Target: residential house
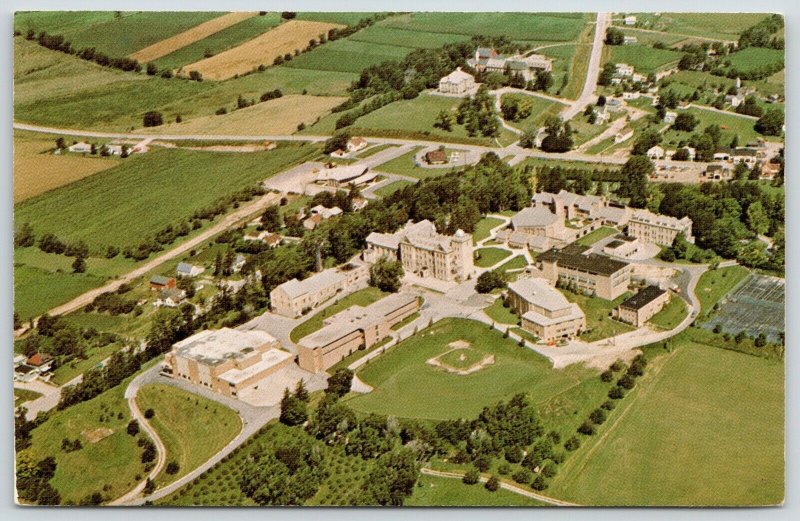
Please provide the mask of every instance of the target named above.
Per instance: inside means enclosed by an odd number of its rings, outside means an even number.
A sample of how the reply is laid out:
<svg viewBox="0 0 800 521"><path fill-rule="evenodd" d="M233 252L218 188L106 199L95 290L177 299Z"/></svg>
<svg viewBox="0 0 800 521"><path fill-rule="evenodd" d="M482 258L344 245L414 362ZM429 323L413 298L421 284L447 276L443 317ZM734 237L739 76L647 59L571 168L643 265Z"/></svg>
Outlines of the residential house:
<svg viewBox="0 0 800 521"><path fill-rule="evenodd" d="M743 104L745 100L745 96L741 93L737 93L732 95L725 95L725 103L730 105L731 107L735 108Z"/></svg>
<svg viewBox="0 0 800 521"><path fill-rule="evenodd" d="M657 287L658 286L649 285L642 289L635 295L627 299L614 309L613 313L615 317L624 322L629 323L637 327L641 327L656 314L668 303L670 296L668 292Z"/></svg>
<svg viewBox="0 0 800 521"><path fill-rule="evenodd" d="M753 148L735 148L731 154L731 159L734 164L745 163L749 168L753 168L759 160L763 158L763 152Z"/></svg>
<svg viewBox="0 0 800 521"><path fill-rule="evenodd" d="M176 308L184 299L186 294L185 291L175 288L170 288L168 289L164 289L159 292L159 297L154 301L154 306L159 307L165 307Z"/></svg>
<svg viewBox="0 0 800 521"><path fill-rule="evenodd" d="M425 154L424 158L427 163L433 165L437 165L449 163L448 162L447 154L442 150L436 150L430 151Z"/></svg>
<svg viewBox="0 0 800 521"><path fill-rule="evenodd" d="M348 152L342 149L337 149L328 155L332 158L340 159L344 159L349 156Z"/></svg>
<svg viewBox="0 0 800 521"><path fill-rule="evenodd" d="M728 148L720 148L715 152L713 156L713 160L718 161L730 161L731 157L732 149Z"/></svg>
<svg viewBox="0 0 800 521"><path fill-rule="evenodd" d="M185 262L181 262L177 265L176 272L178 277L195 277L201 274L205 271L204 267L193 265Z"/></svg>
<svg viewBox="0 0 800 521"><path fill-rule="evenodd" d="M606 102L605 106L608 111L613 112L617 112L621 111L624 107L624 103L621 99L617 98L609 98Z"/></svg>
<svg viewBox="0 0 800 521"><path fill-rule="evenodd" d="M710 164L707 168L704 174L709 180L728 180L732 178L732 172L730 168L723 165L717 164Z"/></svg>
<svg viewBox="0 0 800 521"><path fill-rule="evenodd" d="M623 45L629 45L636 44L638 40L637 37L633 36L629 36L625 35L623 39Z"/></svg>
<svg viewBox="0 0 800 521"><path fill-rule="evenodd" d="M636 209L628 222L627 234L630 236L638 238L641 242L652 243L664 246L671 246L675 238L679 233L683 233L688 242L694 243L694 239L692 235L692 220L686 216L680 219L673 217L654 213L644 209Z"/></svg>
<svg viewBox="0 0 800 521"><path fill-rule="evenodd" d="M153 275L150 280L150 286L151 290L159 290L168 289L176 287L176 280L175 278L158 275Z"/></svg>
<svg viewBox="0 0 800 521"><path fill-rule="evenodd" d="M626 16L624 19L624 24L627 26L632 26L636 25L637 21L637 17L635 16Z"/></svg>
<svg viewBox="0 0 800 521"><path fill-rule="evenodd" d="M622 96L623 100L635 100L640 98L641 94L638 90L636 91L629 91L623 92Z"/></svg>
<svg viewBox="0 0 800 521"><path fill-rule="evenodd" d="M670 125L675 123L677 117L677 113L672 111L667 111L664 118L664 123L669 124L671 124Z"/></svg>
<svg viewBox="0 0 800 521"><path fill-rule="evenodd" d="M173 345L172 351L166 354L163 372L174 377L183 379L229 397L238 398L242 392L256 387L267 377L292 364L294 356L290 353L281 349L281 344L271 335L261 330L241 331L228 328L217 330L206 330L195 334Z"/></svg>
<svg viewBox="0 0 800 521"><path fill-rule="evenodd" d="M54 357L46 353L38 352L27 358L26 365L33 367L40 374L48 372L52 367Z"/></svg>
<svg viewBox="0 0 800 521"><path fill-rule="evenodd" d="M774 179L776 175L780 172L780 163L778 162L765 161L762 164L760 179L770 180Z"/></svg>
<svg viewBox="0 0 800 521"><path fill-rule="evenodd" d="M91 153L92 145L88 143L84 142L75 143L67 148L68 152L79 153Z"/></svg>
<svg viewBox="0 0 800 521"><path fill-rule="evenodd" d="M367 147L368 144L367 141L360 137L352 137L347 143L347 151L350 153L355 153L362 150Z"/></svg>
<svg viewBox="0 0 800 521"><path fill-rule="evenodd" d="M460 66L454 71L446 76L441 78L439 82L438 91L444 93L462 95L472 91L476 85L474 76L462 70Z"/></svg>
<svg viewBox="0 0 800 521"><path fill-rule="evenodd" d="M400 293L396 293L385 297L365 307L355 305L324 319L322 328L301 339L298 343L298 364L302 369L314 373L321 373L357 350L369 349L390 335L392 327L416 313L419 308L419 301L416 296Z"/></svg>
<svg viewBox="0 0 800 521"><path fill-rule="evenodd" d="M615 72L621 76L632 76L634 72L634 67L628 64L622 63L615 63Z"/></svg>
<svg viewBox="0 0 800 521"><path fill-rule="evenodd" d="M628 140L633 136L634 132L633 128L629 127L625 127L616 133L614 140L615 144L621 143Z"/></svg>
<svg viewBox="0 0 800 521"><path fill-rule="evenodd" d="M665 158L665 149L658 145L656 145L647 150L647 155L648 158L652 160L659 160Z"/></svg>
<svg viewBox="0 0 800 521"><path fill-rule="evenodd" d="M327 208L321 205L318 205L310 209L310 216L303 221L303 226L307 229L311 230L315 229L317 225L323 221L342 214L344 212L340 208L335 206L331 208Z"/></svg>
<svg viewBox="0 0 800 521"><path fill-rule="evenodd" d="M286 317L296 318L315 308L338 295L351 292L366 287L369 277L369 265L349 263L339 268L330 268L302 280L292 279L276 287L270 294L270 304L273 312Z"/></svg>
<svg viewBox="0 0 800 521"><path fill-rule="evenodd" d="M508 285L507 297L510 305L521 317L522 328L532 333L545 342L551 343L561 339L575 338L586 326L586 321L584 313L578 305L570 302L557 290L549 285L547 281L541 278L522 278Z"/></svg>
<svg viewBox="0 0 800 521"><path fill-rule="evenodd" d="M255 235L245 235L241 238L245 241L256 241L261 242L265 244L270 247L275 247L280 244L282 239L280 235L276 233L272 233L267 231L263 231Z"/></svg>

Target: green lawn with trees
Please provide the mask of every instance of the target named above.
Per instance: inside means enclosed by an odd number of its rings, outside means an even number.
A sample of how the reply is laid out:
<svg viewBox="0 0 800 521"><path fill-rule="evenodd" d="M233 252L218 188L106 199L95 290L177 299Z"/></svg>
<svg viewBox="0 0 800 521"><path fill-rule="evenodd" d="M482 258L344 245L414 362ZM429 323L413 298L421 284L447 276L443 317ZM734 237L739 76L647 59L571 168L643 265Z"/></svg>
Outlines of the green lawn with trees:
<svg viewBox="0 0 800 521"><path fill-rule="evenodd" d="M509 257L512 253L505 249L490 247L485 248L481 248L474 251L475 261L475 265L482 268L491 267Z"/></svg>
<svg viewBox="0 0 800 521"><path fill-rule="evenodd" d="M749 274L748 270L741 266L733 266L706 271L700 278L695 289L695 293L700 301L701 305L701 316L710 312L715 304L726 294L730 291Z"/></svg>
<svg viewBox="0 0 800 521"><path fill-rule="evenodd" d="M581 340L591 342L633 331L635 327L611 318L611 311L624 300L629 297L630 293L625 294L612 301L576 293L562 288L561 291L568 300L578 304L584 312L586 317L586 331L580 335Z"/></svg>
<svg viewBox="0 0 800 521"><path fill-rule="evenodd" d="M576 242L577 243L584 246L591 246L601 240L614 234L619 233L619 230L607 226L603 226L578 239Z"/></svg>
<svg viewBox="0 0 800 521"><path fill-rule="evenodd" d="M158 384L141 387L136 398L140 411L154 410L155 415L148 420L166 447L166 465L154 481L158 487L164 486L176 480L198 467L229 443L241 431L242 423L235 411L219 403L171 386Z"/></svg>
<svg viewBox="0 0 800 521"><path fill-rule="evenodd" d="M349 399L346 403L357 411L416 418L437 419L468 417L477 414L482 407L520 392L527 392L534 402L543 401L575 384L577 380L574 372L553 370L547 360L534 352L519 346L485 324L461 319L446 319L395 346L358 371L359 378L375 388L372 392ZM452 349L447 345L458 340L468 341L472 349L495 355L495 363L467 376L452 374L426 364L426 360Z"/></svg>
<svg viewBox="0 0 800 521"><path fill-rule="evenodd" d="M687 315L688 309L684 300L676 295L671 295L669 302L647 322L651 324L666 330L671 330L678 326Z"/></svg>
<svg viewBox="0 0 800 521"><path fill-rule="evenodd" d="M678 505L693 506L776 505L784 500L784 372L782 363L688 342L676 343L673 352L665 356L632 392L633 396L618 407L603 435L591 438L570 459L553 482L549 492L559 498L583 504L617 506L647 505L658 506Z"/></svg>
<svg viewBox="0 0 800 521"><path fill-rule="evenodd" d="M489 237L491 230L503 224L503 220L493 217L487 217L482 218L475 226L475 229L473 233L473 244L476 245L480 241Z"/></svg>
<svg viewBox="0 0 800 521"><path fill-rule="evenodd" d="M388 294L374 287L369 287L357 291L338 300L327 306L316 314L293 329L290 335L291 341L296 342L323 327L323 321L327 318L354 305L365 306L376 302Z"/></svg>
<svg viewBox="0 0 800 521"><path fill-rule="evenodd" d="M520 322L520 317L513 309L504 305L504 299L501 297L495 300L492 304L483 310L492 320L499 324L503 324L518 325Z"/></svg>
<svg viewBox="0 0 800 521"><path fill-rule="evenodd" d="M414 493L404 505L411 506L431 506L454 507L474 506L485 507L516 506L542 506L546 504L528 497L502 489L492 492L486 489L483 484L467 485L458 479L421 475Z"/></svg>

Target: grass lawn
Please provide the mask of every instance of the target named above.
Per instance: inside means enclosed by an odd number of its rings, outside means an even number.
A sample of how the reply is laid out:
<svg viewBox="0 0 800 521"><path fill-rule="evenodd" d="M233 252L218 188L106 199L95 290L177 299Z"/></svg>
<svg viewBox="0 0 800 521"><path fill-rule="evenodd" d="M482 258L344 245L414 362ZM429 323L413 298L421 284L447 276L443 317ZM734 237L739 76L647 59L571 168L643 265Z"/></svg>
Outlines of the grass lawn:
<svg viewBox="0 0 800 521"><path fill-rule="evenodd" d="M54 410L48 419L32 431L32 442L30 447L21 452L17 456L26 455L37 461L49 456L55 457L57 464L56 474L50 483L60 494L63 502L71 501L76 503L95 492L101 492L106 499L118 497L134 487L146 475L140 460L141 449L137 447L137 437L147 436L141 432L136 438L126 434L126 426L130 420L129 409L123 395L129 379L120 385L90 400L59 411ZM66 452L60 448L63 438L80 439L82 447L79 451ZM93 444L86 435L109 434Z"/></svg>
<svg viewBox="0 0 800 521"><path fill-rule="evenodd" d="M506 281L511 282L516 280L517 275L516 271L513 273L509 273L510 270L520 270L528 266L528 262L524 255L517 255L496 269L498 271L503 275Z"/></svg>
<svg viewBox="0 0 800 521"><path fill-rule="evenodd" d="M367 287L344 297L336 301L293 329L290 335L291 340L295 342L312 333L322 328L324 319L325 319L353 305L366 306L379 300L388 294L374 287Z"/></svg>
<svg viewBox="0 0 800 521"><path fill-rule="evenodd" d="M577 380L575 372L570 370L553 370L547 360L529 349L521 348L498 332L481 323L462 319L445 319L393 348L357 372L359 378L375 388L373 392L350 399L346 402L358 411L428 419L469 418L479 413L482 408L519 392L527 392L535 403L544 401L575 384ZM458 340L468 341L472 349L495 355L495 363L471 375L463 376L445 372L425 364L427 360L451 349L448 344Z"/></svg>
<svg viewBox="0 0 800 521"><path fill-rule="evenodd" d="M293 445L300 438L313 439L300 427L291 428L273 421L252 437L250 442L238 448L227 458L202 475L195 481L156 503L158 505L193 506L197 505L210 506L255 506L254 502L242 493L239 484L243 468L249 456L264 447L271 448ZM372 469L372 462L364 460L358 456L347 456L341 446L329 447L319 440L314 442L323 455L324 464L330 475L322 484L318 492L305 504L310 505L352 505L355 498L360 492L364 480Z"/></svg>
<svg viewBox="0 0 800 521"><path fill-rule="evenodd" d="M520 94L506 94L502 96L502 101L509 101L514 100L518 101L521 108L530 108L531 114L527 118L516 121L506 121L511 125L522 130L530 128L537 128L543 125L548 116L558 115L564 107L563 104L537 97Z"/></svg>
<svg viewBox="0 0 800 521"><path fill-rule="evenodd" d="M397 191L405 188L414 184L412 182L404 180L399 180L391 183L375 190L375 194L381 197L386 197Z"/></svg>
<svg viewBox="0 0 800 521"><path fill-rule="evenodd" d="M181 467L177 473L170 475L163 471L156 479L157 486L163 486L176 480L202 464L231 441L238 434L242 427L241 421L235 412L221 404L177 388L159 384L143 386L137 396L137 404L142 411L152 408L156 415L149 421L167 448L166 462L177 462Z"/></svg>
<svg viewBox="0 0 800 521"><path fill-rule="evenodd" d="M109 357L122 346L113 343L99 348L92 348L87 350L87 358L83 359L77 358L70 362L57 368L53 373L52 382L58 385L63 385L79 375L98 365L102 361Z"/></svg>
<svg viewBox="0 0 800 521"><path fill-rule="evenodd" d="M14 407L24 404L26 402L34 400L42 396L40 393L34 391L23 389L14 388Z"/></svg>
<svg viewBox="0 0 800 521"><path fill-rule="evenodd" d="M571 456L548 490L557 497L583 504L632 506L637 505L733 506L778 504L784 497L784 371L782 363L686 342L652 366L628 398L619 405L596 438L583 439L583 446Z"/></svg>
<svg viewBox="0 0 800 521"><path fill-rule="evenodd" d="M83 239L94 252L104 252L107 245L122 247L137 244L147 237L151 237L167 225L186 221L197 209L209 206L225 196L255 183L304 160L317 152L316 146L286 146L264 153L230 154L172 149L155 150L140 156L132 156L118 166L25 201L15 207L15 217L18 222L29 222L38 236L48 231L68 242Z"/></svg>
<svg viewBox="0 0 800 521"><path fill-rule="evenodd" d="M721 142L728 143L732 140L733 136L738 135L739 142L744 143L755 141L758 138L763 138L768 141L776 141L782 139L777 136L763 136L755 131L753 127L756 121L731 114L725 114L696 108L692 107L685 111L694 115L698 118L699 123L695 130L700 131L710 125L716 124L720 126L721 130ZM678 131L671 129L664 133L664 143L669 144L676 143L682 140L688 140L693 133Z"/></svg>
<svg viewBox="0 0 800 521"><path fill-rule="evenodd" d="M582 237L575 242L581 245L586 246L591 246L601 240L614 234L619 233L619 230L608 226L604 226L597 229Z"/></svg>
<svg viewBox="0 0 800 521"><path fill-rule="evenodd" d="M475 266L484 268L493 266L511 255L509 251L504 249L488 247L490 248L483 248L475 250L474 254L475 256Z"/></svg>
<svg viewBox="0 0 800 521"><path fill-rule="evenodd" d="M500 219L491 217L484 217L477 223L473 232L473 244L476 245L480 241L489 237L491 230L501 225L504 221Z"/></svg>
<svg viewBox="0 0 800 521"><path fill-rule="evenodd" d="M725 59L731 62L730 68L743 72L747 72L768 65L784 62L784 50L753 47L749 47L728 55Z"/></svg>
<svg viewBox="0 0 800 521"><path fill-rule="evenodd" d="M492 492L488 491L482 484L466 485L459 479L445 478L425 475L421 475L415 488L412 496L405 501L404 506L432 506L453 507L476 506L484 507L501 506L544 506L545 504L536 500L502 489Z"/></svg>
<svg viewBox="0 0 800 521"><path fill-rule="evenodd" d="M635 44L629 45L611 46L611 63L626 63L633 66L636 72L642 74L647 74L661 70L677 64L682 55L680 52L667 49L657 49L648 46Z"/></svg>
<svg viewBox="0 0 800 521"><path fill-rule="evenodd" d="M706 271L702 274L695 289L695 293L700 301L701 305L701 315L708 313L718 301L748 275L749 271L745 268L741 266L733 266Z"/></svg>
<svg viewBox="0 0 800 521"><path fill-rule="evenodd" d="M392 331L396 331L417 320L420 316L420 312L415 312L392 326L391 327Z"/></svg>
<svg viewBox="0 0 800 521"><path fill-rule="evenodd" d="M491 305L484 309L484 312L494 321L500 324L509 324L518 325L520 322L520 318L511 307L504 307L502 298L497 298Z"/></svg>
<svg viewBox="0 0 800 521"><path fill-rule="evenodd" d="M414 149L385 163L378 165L373 169L379 172L391 173L400 175L404 175L421 179L440 176L448 172L448 169L428 169L417 166L413 159L422 147L415 147Z"/></svg>
<svg viewBox="0 0 800 521"><path fill-rule="evenodd" d="M672 295L667 305L664 306L661 311L652 317L648 322L653 325L657 326L666 330L670 330L676 327L686 317L688 310L684 300L676 295Z"/></svg>
<svg viewBox="0 0 800 521"><path fill-rule="evenodd" d="M630 293L625 294L612 301L607 300L596 297L592 297L562 289L561 291L568 300L578 304L584 312L586 317L587 331L580 335L581 340L592 342L631 331L637 328L613 319L610 315L612 309L629 297Z"/></svg>
<svg viewBox="0 0 800 521"><path fill-rule="evenodd" d="M510 331L529 341L533 343L537 343L540 339L534 334L520 327L513 327Z"/></svg>
<svg viewBox="0 0 800 521"><path fill-rule="evenodd" d="M373 155L384 150L395 147L395 145L387 144L383 144L381 145L374 145L369 147L362 151L357 153L355 156L362 159Z"/></svg>

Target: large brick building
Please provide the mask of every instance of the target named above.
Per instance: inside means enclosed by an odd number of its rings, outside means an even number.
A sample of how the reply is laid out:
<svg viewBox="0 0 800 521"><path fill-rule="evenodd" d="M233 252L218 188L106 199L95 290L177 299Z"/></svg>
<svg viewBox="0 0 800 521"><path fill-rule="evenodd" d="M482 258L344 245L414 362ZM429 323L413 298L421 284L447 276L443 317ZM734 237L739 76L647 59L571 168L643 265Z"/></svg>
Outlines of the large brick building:
<svg viewBox="0 0 800 521"><path fill-rule="evenodd" d="M629 263L596 254L586 254L588 248L576 245L571 245L560 250L552 249L540 255L536 260L537 266L546 280L553 284L558 283L564 286L570 286L581 292L594 295L602 299L613 300L626 292L630 283L632 268Z"/></svg>
<svg viewBox="0 0 800 521"><path fill-rule="evenodd" d="M184 379L227 396L236 397L244 389L252 386L264 378L292 363L293 355L281 349L280 343L273 337L264 331L240 331L227 328L217 330L208 330L197 333L175 344L171 352L165 356L165 371L174 377Z"/></svg>
<svg viewBox="0 0 800 521"><path fill-rule="evenodd" d="M270 292L270 303L272 311L283 316L295 318L315 308L321 304L342 293L349 292L365 287L369 280L369 265L349 263L338 268L333 268L322 271L302 280L292 279L278 286Z"/></svg>
<svg viewBox="0 0 800 521"><path fill-rule="evenodd" d="M668 303L670 296L668 292L657 287L651 285L642 289L635 295L627 299L623 302L614 310L614 314L619 320L641 327L664 307Z"/></svg>
<svg viewBox="0 0 800 521"><path fill-rule="evenodd" d="M509 284L507 296L511 307L521 315L523 329L531 332L546 342L551 342L564 338L571 338L577 336L586 326L586 321L584 313L578 305L570 302L557 290L548 284L546 280L539 278L523 278Z"/></svg>
<svg viewBox="0 0 800 521"><path fill-rule="evenodd" d="M665 246L671 246L675 238L679 233L683 233L688 241L693 243L694 239L692 235L692 220L686 216L681 219L673 217L654 213L647 210L635 210L628 222L627 234L638 239L643 242L653 243Z"/></svg>
<svg viewBox="0 0 800 521"><path fill-rule="evenodd" d="M298 362L301 368L316 373L324 371L358 349L365 349L373 346L388 336L392 326L412 315L419 309L419 303L415 296L400 294L393 294L365 307L355 305L325 319L324 327L300 340L298 344Z"/></svg>

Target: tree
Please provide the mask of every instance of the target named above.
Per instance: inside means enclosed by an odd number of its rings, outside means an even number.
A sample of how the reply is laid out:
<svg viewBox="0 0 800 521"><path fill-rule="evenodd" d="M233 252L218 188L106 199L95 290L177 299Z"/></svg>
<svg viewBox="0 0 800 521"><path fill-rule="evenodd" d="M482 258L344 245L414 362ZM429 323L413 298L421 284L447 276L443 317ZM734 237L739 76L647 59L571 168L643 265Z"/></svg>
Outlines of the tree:
<svg viewBox="0 0 800 521"><path fill-rule="evenodd" d="M86 262L84 256L79 256L74 259L72 265L72 269L74 273L84 273L86 270Z"/></svg>
<svg viewBox="0 0 800 521"><path fill-rule="evenodd" d="M641 133L636 140L632 149L632 154L637 155L646 155L647 151L654 146L658 145L661 141L662 137L656 130L648 130Z"/></svg>
<svg viewBox="0 0 800 521"><path fill-rule="evenodd" d="M576 176L572 182L571 188L573 192L581 195L585 195L591 190L592 184L591 172L584 170L578 172Z"/></svg>
<svg viewBox="0 0 800 521"><path fill-rule="evenodd" d="M673 129L681 131L685 131L689 132L693 130L699 122L698 118L693 114L685 112L681 112L676 118L672 126Z"/></svg>
<svg viewBox="0 0 800 521"><path fill-rule="evenodd" d="M673 154L672 159L676 161L688 161L690 158L690 151L685 147L681 147Z"/></svg>
<svg viewBox="0 0 800 521"><path fill-rule="evenodd" d="M151 408L149 408L144 411L144 416L146 419L150 419L154 417L155 415L155 411Z"/></svg>
<svg viewBox="0 0 800 521"><path fill-rule="evenodd" d="M175 461L170 461L167 465L165 471L167 474L172 475L177 474L180 470L180 465Z"/></svg>
<svg viewBox="0 0 800 521"><path fill-rule="evenodd" d="M499 479L496 475L492 475L485 484L485 488L491 492L497 491L500 487L500 483Z"/></svg>
<svg viewBox="0 0 800 521"><path fill-rule="evenodd" d="M344 368L339 368L328 379L326 393L341 397L345 395L350 391L354 374L351 370Z"/></svg>
<svg viewBox="0 0 800 521"><path fill-rule="evenodd" d="M647 204L648 184L648 178L654 171L654 166L651 160L645 156L631 156L621 169L621 179L618 192L621 196L629 198L629 205L635 208L645 208Z"/></svg>
<svg viewBox="0 0 800 521"><path fill-rule="evenodd" d="M140 432L140 428L139 423L138 421L134 419L129 422L126 429L127 434L131 436L136 436Z"/></svg>
<svg viewBox="0 0 800 521"><path fill-rule="evenodd" d="M494 271L486 271L479 275L474 289L479 293L484 294L489 293L493 290L499 288L504 288L508 285L500 272Z"/></svg>
<svg viewBox="0 0 800 521"><path fill-rule="evenodd" d="M163 124L163 116L160 112L154 111L149 111L144 114L143 119L143 127L152 127L159 126Z"/></svg>
<svg viewBox="0 0 800 521"><path fill-rule="evenodd" d="M766 347L767 341L765 334L762 332L763 333L759 333L754 342L755 347L760 348Z"/></svg>
<svg viewBox="0 0 800 521"><path fill-rule="evenodd" d="M601 381L608 383L609 382L613 379L613 373L610 369L600 374Z"/></svg>
<svg viewBox="0 0 800 521"><path fill-rule="evenodd" d="M553 78L551 72L547 71L538 71L535 80L534 85L534 89L538 91L548 91L552 87L553 83Z"/></svg>
<svg viewBox="0 0 800 521"><path fill-rule="evenodd" d="M20 228L15 231L14 238L14 248L23 248L33 246L35 243L35 236L31 224L27 222L21 225Z"/></svg>
<svg viewBox="0 0 800 521"><path fill-rule="evenodd" d="M152 76L156 75L158 71L157 66L153 63L148 63L146 67L146 71L147 75Z"/></svg>
<svg viewBox="0 0 800 521"><path fill-rule="evenodd" d="M770 109L759 118L754 127L756 131L764 135L773 136L777 136L782 133L784 122L784 113L779 109Z"/></svg>
<svg viewBox="0 0 800 521"><path fill-rule="evenodd" d="M747 213L747 224L751 231L758 235L765 235L769 229L770 221L761 201L755 201L748 206Z"/></svg>
<svg viewBox="0 0 800 521"><path fill-rule="evenodd" d="M345 150L348 142L352 136L348 130L341 130L334 133L332 137L325 141L323 148L323 153L328 154L340 149Z"/></svg>
<svg viewBox="0 0 800 521"><path fill-rule="evenodd" d="M470 468L463 476L461 481L465 484L472 485L478 483L480 476L479 471L475 468Z"/></svg>
<svg viewBox="0 0 800 521"><path fill-rule="evenodd" d="M573 435L565 442L564 446L566 450L571 451L577 450L580 446L580 441L577 437Z"/></svg>
<svg viewBox="0 0 800 521"><path fill-rule="evenodd" d="M621 30L614 27L609 27L606 32L605 43L609 45L622 45L624 42L624 34Z"/></svg>
<svg viewBox="0 0 800 521"><path fill-rule="evenodd" d="M453 116L446 110L441 110L438 114L435 122L434 123L434 128L439 128L448 132L452 130L453 120Z"/></svg>
<svg viewBox="0 0 800 521"><path fill-rule="evenodd" d="M279 231L283 224L279 206L277 205L272 205L267 207L261 217L260 222L265 229L274 232Z"/></svg>
<svg viewBox="0 0 800 521"><path fill-rule="evenodd" d="M544 476L540 474L532 481L531 486L534 490L541 491L547 489L547 482Z"/></svg>
<svg viewBox="0 0 800 521"><path fill-rule="evenodd" d="M307 403L309 400L309 393L305 386L304 379L301 378L297 383L295 388L294 395L297 399Z"/></svg>
<svg viewBox="0 0 800 521"><path fill-rule="evenodd" d="M390 292L397 292L400 288L402 284L401 280L404 274L402 263L396 260L391 260L381 257L370 269L370 277L369 284L383 291Z"/></svg>
<svg viewBox="0 0 800 521"><path fill-rule="evenodd" d="M615 64L610 62L605 64L600 72L598 79L598 84L605 86L611 85L612 80L616 72Z"/></svg>
<svg viewBox="0 0 800 521"><path fill-rule="evenodd" d="M308 417L307 406L305 402L292 395L287 388L280 403L280 422L290 426L298 425L304 423Z"/></svg>
<svg viewBox="0 0 800 521"><path fill-rule="evenodd" d="M148 477L146 480L146 483L143 489L143 493L146 495L152 494L156 489L155 483Z"/></svg>
<svg viewBox="0 0 800 521"><path fill-rule="evenodd" d="M599 425L605 422L606 418L606 413L604 409L598 408L591 412L589 418L592 422Z"/></svg>
<svg viewBox="0 0 800 521"><path fill-rule="evenodd" d="M735 110L737 113L742 114L758 117L762 116L764 112L762 107L758 103L758 101L756 97L752 95L746 97L744 103L740 104Z"/></svg>

